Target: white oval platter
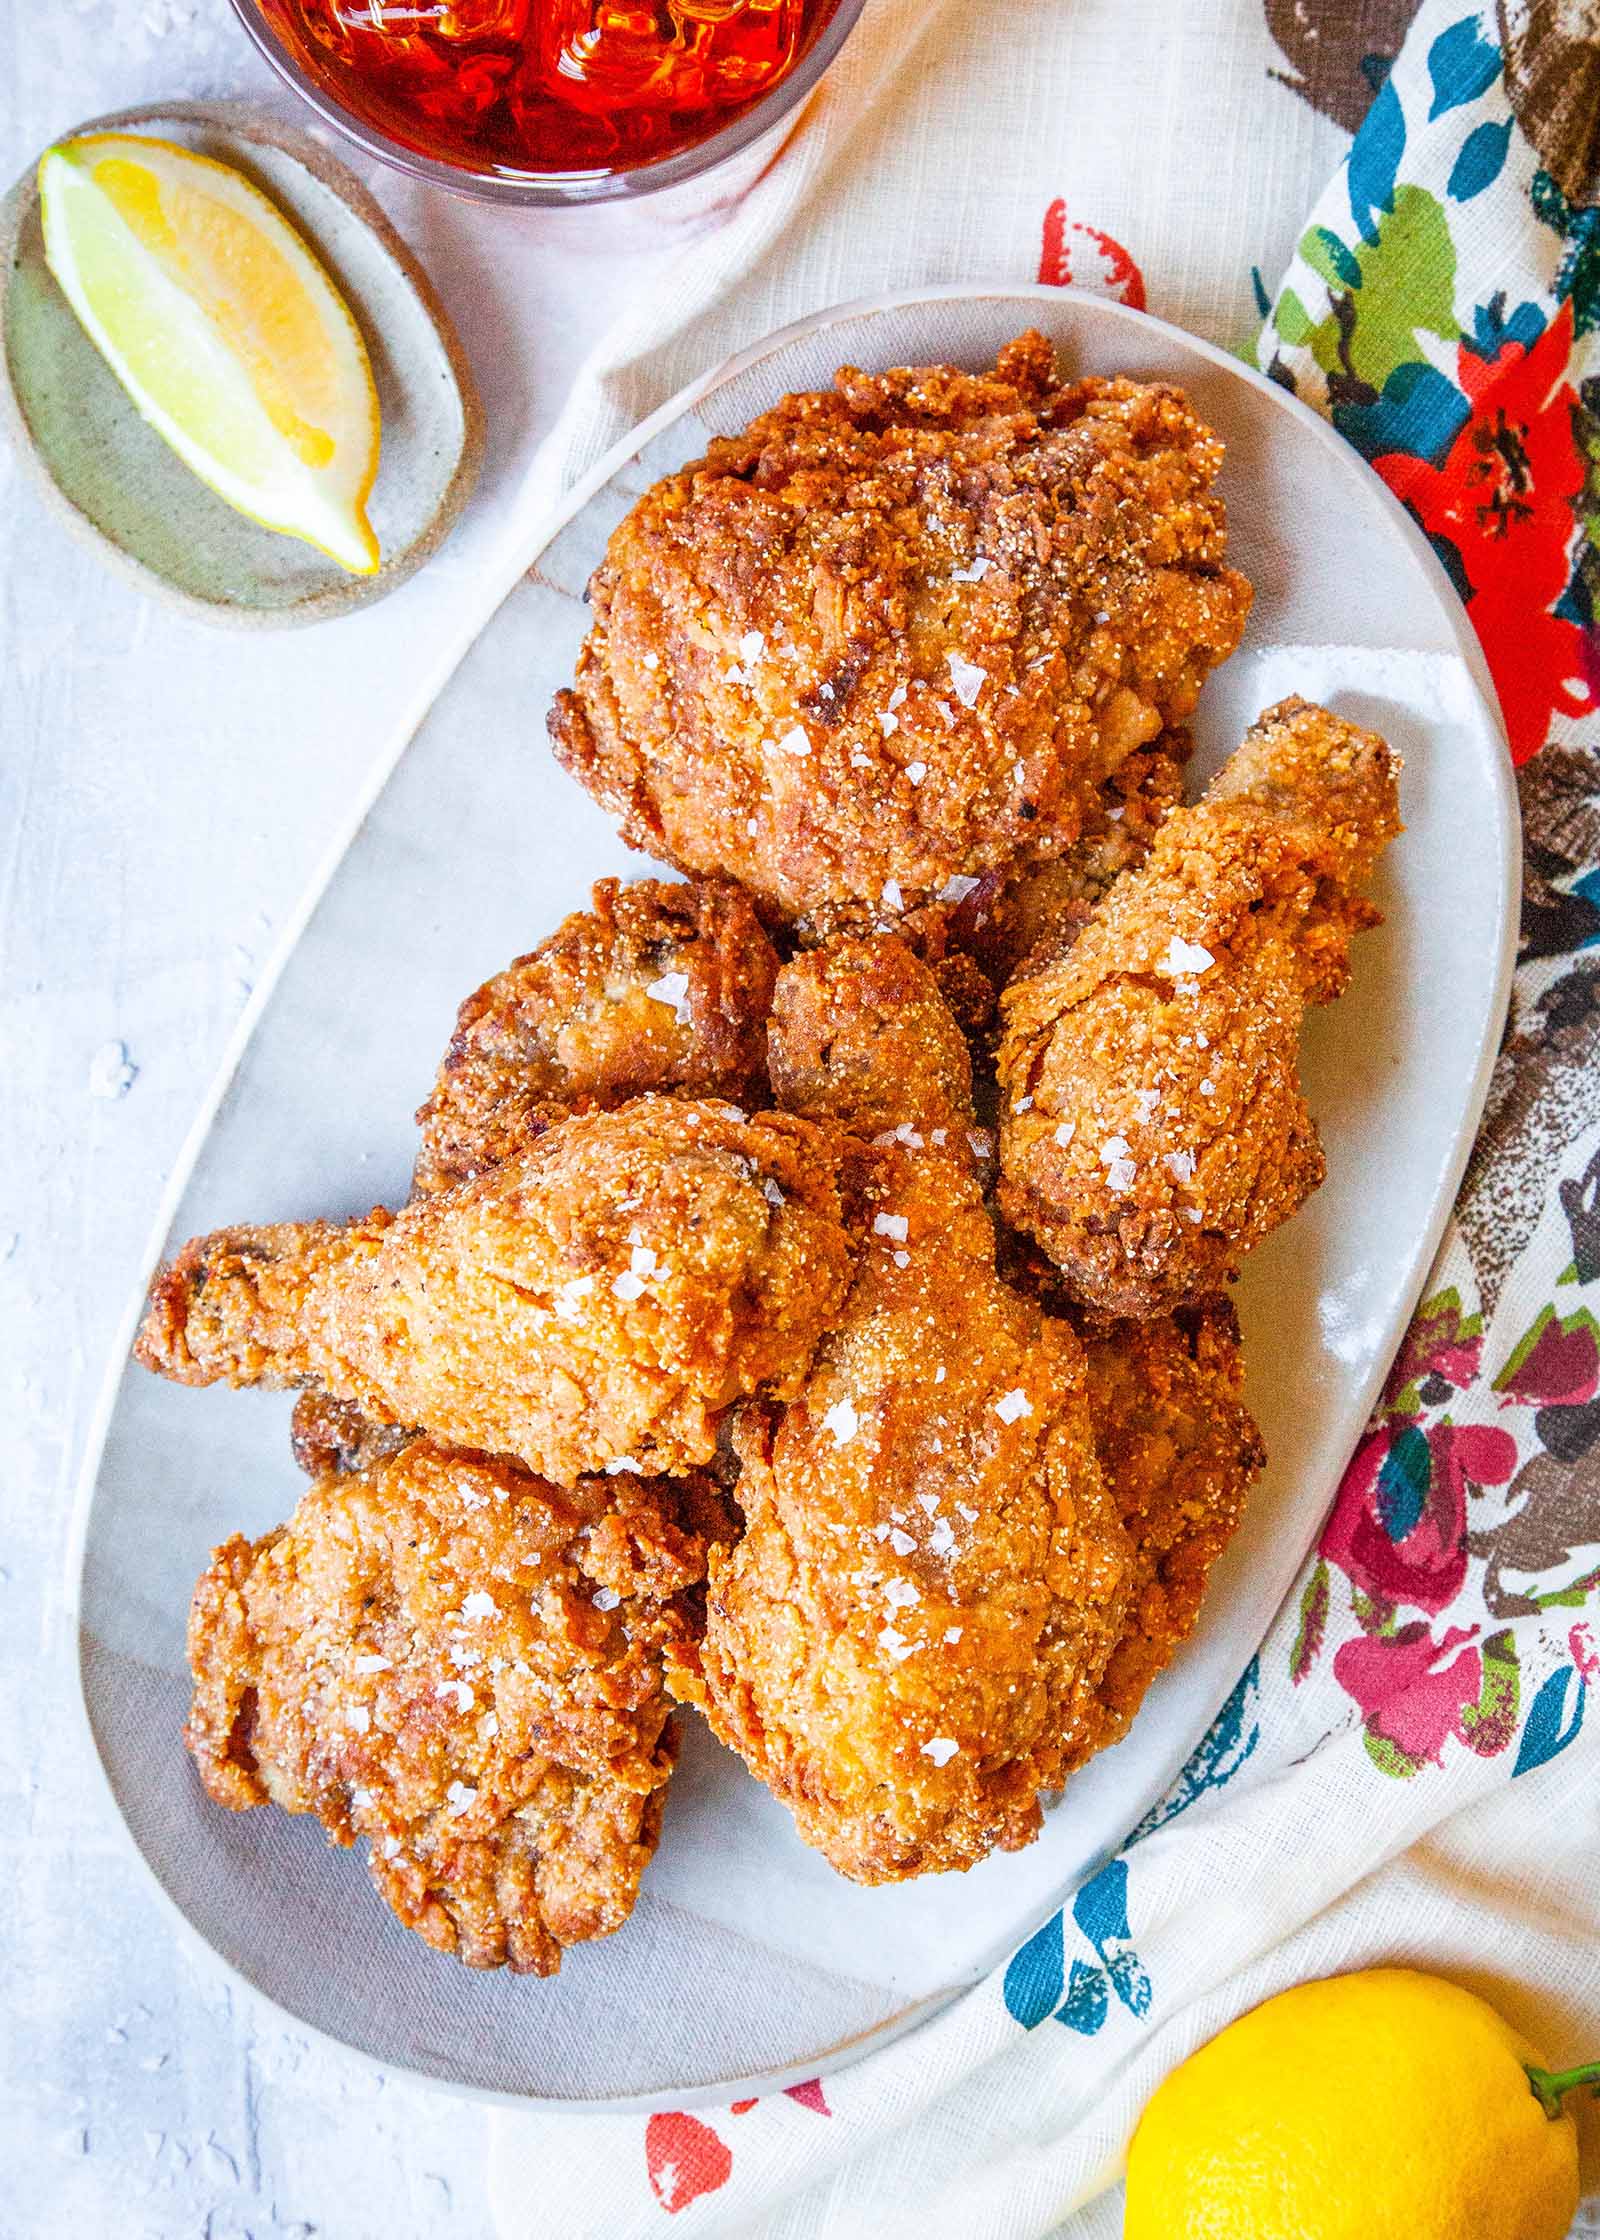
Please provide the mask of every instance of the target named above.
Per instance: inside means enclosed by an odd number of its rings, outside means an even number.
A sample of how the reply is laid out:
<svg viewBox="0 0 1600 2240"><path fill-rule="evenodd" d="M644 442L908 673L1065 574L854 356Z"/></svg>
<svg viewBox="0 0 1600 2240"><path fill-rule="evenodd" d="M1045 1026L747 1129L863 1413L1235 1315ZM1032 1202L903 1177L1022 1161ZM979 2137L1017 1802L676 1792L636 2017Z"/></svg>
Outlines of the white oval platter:
<svg viewBox="0 0 1600 2240"><path fill-rule="evenodd" d="M1257 586L1248 640L1201 701L1197 775L1214 768L1261 706L1296 688L1388 733L1405 755L1403 835L1377 890L1387 922L1360 943L1352 992L1309 1024L1306 1071L1331 1170L1313 1205L1254 1258L1239 1289L1253 1401L1273 1457L1192 1639L1154 1689L1129 1738L1075 1778L1034 1846L971 1872L889 1889L856 1889L798 1842L782 1809L693 1720L636 1916L616 1937L572 1951L553 1982L470 1974L403 1932L369 1890L359 1857L329 1850L314 1823L264 1811L234 1817L206 1801L181 1748L186 1601L214 1541L281 1522L298 1496L282 1395L184 1391L114 1361L80 1488L78 1625L84 1704L95 1750L133 1845L180 1919L235 1975L291 2018L378 2061L481 2096L619 2108L711 2102L825 2073L948 2002L1024 1939L1160 1797L1241 1673L1309 1547L1418 1293L1469 1152L1504 1014L1515 941L1519 858L1515 794L1488 678L1460 605L1422 536L1366 465L1314 414L1222 353L1154 320L1072 290L956 288L840 307L769 338L673 401L600 465L506 581L484 584L484 625L411 734L394 739L371 795L255 998L175 1178L151 1251L223 1222L353 1213L405 1195L413 1149L412 1121L463 995L583 901L595 876L646 870L549 756L543 717L587 626L582 591L612 526L646 485L790 390L826 384L838 364L990 363L999 344L1032 322L1056 339L1068 369L1179 380L1225 437L1233 555Z"/></svg>

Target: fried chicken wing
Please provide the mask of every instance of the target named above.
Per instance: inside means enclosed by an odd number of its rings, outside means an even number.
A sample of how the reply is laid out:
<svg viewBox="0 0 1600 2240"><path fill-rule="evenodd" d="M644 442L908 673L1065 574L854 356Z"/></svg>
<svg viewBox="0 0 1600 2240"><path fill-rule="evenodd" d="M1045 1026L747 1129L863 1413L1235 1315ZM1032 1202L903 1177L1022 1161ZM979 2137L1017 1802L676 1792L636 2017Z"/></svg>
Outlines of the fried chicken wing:
<svg viewBox="0 0 1600 2240"><path fill-rule="evenodd" d="M721 1416L734 1401L761 1391L792 1392L847 1291L853 1251L841 1222L838 1137L795 1117L769 1114L749 1120L729 1105L650 1096L617 1110L570 1117L474 1182L359 1221L226 1230L192 1241L156 1279L136 1352L143 1364L180 1382L320 1386L379 1424L418 1426L450 1442L514 1456L558 1481L628 1460L652 1474L710 1461Z"/></svg>
<svg viewBox="0 0 1600 2240"><path fill-rule="evenodd" d="M471 1178L570 1111L613 1107L647 1091L723 1099L755 1109L766 1105L765 1024L779 961L746 895L726 882L602 881L595 886L589 911L572 913L534 952L520 958L465 1000L433 1091L417 1115L423 1133L413 1187L428 1192Z"/></svg>
<svg viewBox="0 0 1600 2240"><path fill-rule="evenodd" d="M886 921L936 900L951 882L1052 859L1079 837L1100 785L1132 752L1190 713L1205 675L1238 644L1250 598L1245 579L1223 565L1225 508L1214 487L1223 447L1176 388L1097 378L1061 385L1048 341L1032 332L1007 345L989 374L933 366L872 375L844 368L831 392L795 394L646 493L616 531L590 589L595 617L571 690L559 695L549 723L557 757L620 821L628 841L687 870L732 874L771 915L821 933Z"/></svg>
<svg viewBox="0 0 1600 2240"><path fill-rule="evenodd" d="M1296 1210L1322 1179L1325 1162L1298 1080L1299 1034L1306 1006L1332 1000L1346 985L1351 936L1378 916L1358 894L1399 825L1396 759L1384 741L1296 698L1265 712L1199 804L1169 816L1143 866L1120 878L1066 953L1027 965L1003 997L1001 1210L1051 1254L1074 1296L1113 1314L1150 1315L1226 1283L1247 1251Z"/></svg>
<svg viewBox="0 0 1600 2240"><path fill-rule="evenodd" d="M609 1480L559 1490L509 1462L416 1441L363 1471L315 1480L288 1523L252 1544L237 1535L216 1549L195 1591L188 1632L194 1694L185 1738L208 1793L235 1811L268 1802L318 1819L336 1845L366 1838L372 1882L407 1927L471 1966L553 1974L565 1946L614 1931L628 1916L653 1849L676 1746L662 1679L662 1655L686 1627L676 1598L704 1573L706 1541L681 1515L679 1487L630 1488L624 1518Z"/></svg>
<svg viewBox="0 0 1600 2240"><path fill-rule="evenodd" d="M780 974L770 1052L775 1088L859 1133L849 1201L862 1246L854 1286L801 1391L787 1406L751 1405L734 1418L745 1534L712 1558L704 1644L677 1657L671 1684L703 1705L715 1729L791 1809L801 1834L850 1877L868 1884L970 1865L994 1848L1025 1844L1040 1826L1039 1801L1093 1745L1101 1717L1096 1693L1122 1626L1130 1575L1128 1546L1093 1451L1082 1350L1067 1323L1049 1319L996 1275L994 1233L964 1141L967 1074L929 974L896 941L853 942L797 959Z"/></svg>

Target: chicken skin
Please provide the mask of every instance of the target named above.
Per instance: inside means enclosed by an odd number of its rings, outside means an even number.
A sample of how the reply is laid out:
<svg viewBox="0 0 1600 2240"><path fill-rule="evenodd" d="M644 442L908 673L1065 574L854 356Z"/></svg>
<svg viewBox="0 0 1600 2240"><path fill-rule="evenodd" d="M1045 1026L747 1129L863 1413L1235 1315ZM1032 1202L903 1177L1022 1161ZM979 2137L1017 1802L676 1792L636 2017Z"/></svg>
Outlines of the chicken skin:
<svg viewBox="0 0 1600 2240"><path fill-rule="evenodd" d="M842 1067L830 1108L841 1119L849 1103L876 1141L859 1138L851 1205L862 1245L854 1285L800 1392L787 1405L751 1404L734 1418L745 1533L732 1550L712 1553L703 1645L677 1658L670 1684L702 1704L714 1728L791 1809L800 1833L851 1879L870 1884L972 1865L995 1847L1018 1848L1039 1831L1040 1801L1092 1747L1100 1719L1096 1693L1122 1628L1131 1577L1128 1543L1093 1451L1083 1352L1071 1328L1007 1287L995 1272L995 1236L968 1158L931 1142L939 1102L914 1092L895 1133L888 1087L901 1055L895 1013L877 1038L858 1012L888 980L857 968L825 974L806 956L779 977L771 1060L775 1083L805 1081L808 1110L817 1108L815 1010L825 994L835 1007ZM901 978L922 977L921 1003L937 1001L931 976L901 951ZM792 1061L784 1048L786 1024L807 1013L803 1052ZM862 1055L876 1048L889 1071L875 1080Z"/></svg>
<svg viewBox="0 0 1600 2240"><path fill-rule="evenodd" d="M566 1946L615 1931L629 1915L658 1834L662 1799L677 1745L662 1677L663 1655L686 1628L680 1598L704 1574L706 1542L682 1512L702 1497L664 1481L648 1489L589 1479L564 1492L508 1462L416 1441L361 1472L317 1478L287 1524L252 1544L237 1534L215 1550L194 1594L187 1640L195 1690L185 1738L208 1794L234 1811L270 1802L289 1812L314 1814L336 1845L366 1838L371 1880L405 1926L472 1967L553 1974Z"/></svg>
<svg viewBox="0 0 1600 2240"><path fill-rule="evenodd" d="M934 902L955 882L1051 860L1077 840L1103 781L1135 750L1189 715L1206 674L1238 644L1250 589L1223 561L1222 445L1175 388L1096 378L1063 385L1044 336L1024 333L982 375L937 365L872 375L844 368L831 391L794 395L651 489L618 527L590 589L595 618L571 690L559 694L549 722L557 758L620 820L627 841L691 872L729 874L750 889L765 914L819 935L883 923Z"/></svg>
<svg viewBox="0 0 1600 2240"><path fill-rule="evenodd" d="M1295 698L1261 716L1200 803L1166 819L1143 866L1119 878L1065 954L1029 961L1004 994L1001 1053L1001 1211L1045 1247L1075 1298L1115 1315L1148 1316L1224 1285L1247 1252L1300 1206L1323 1178L1324 1156L1299 1084L1299 1036L1305 1008L1334 999L1348 982L1350 938L1379 915L1358 894L1399 825L1396 757L1382 739Z"/></svg>
<svg viewBox="0 0 1600 2240"><path fill-rule="evenodd" d="M746 894L724 882L603 881L594 886L590 911L572 913L533 953L519 958L465 1001L432 1094L417 1116L423 1132L413 1187L427 1193L472 1178L571 1111L617 1106L646 1091L722 1099L754 1109L766 1106L765 1027L779 961Z"/></svg>
<svg viewBox="0 0 1600 2240"><path fill-rule="evenodd" d="M512 1456L559 1483L614 1464L664 1474L711 1460L721 1416L740 1397L797 1390L818 1340L845 1298L854 1253L841 1221L838 1137L785 1114L747 1119L731 1105L648 1096L617 1111L572 1116L475 1181L344 1226L323 1222L225 1230L192 1241L156 1279L136 1355L148 1367L188 1384L319 1386L378 1424L415 1426L451 1443Z"/></svg>

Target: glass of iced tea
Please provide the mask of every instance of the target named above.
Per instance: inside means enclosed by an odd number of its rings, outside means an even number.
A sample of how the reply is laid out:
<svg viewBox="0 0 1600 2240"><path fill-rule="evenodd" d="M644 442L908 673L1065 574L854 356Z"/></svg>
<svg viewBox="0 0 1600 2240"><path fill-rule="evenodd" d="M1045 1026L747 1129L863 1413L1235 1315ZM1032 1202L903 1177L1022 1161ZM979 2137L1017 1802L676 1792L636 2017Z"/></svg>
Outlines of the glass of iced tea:
<svg viewBox="0 0 1600 2240"><path fill-rule="evenodd" d="M853 27L864 0L454 0L232 0L245 26L269 62L325 119L379 158L459 191L507 202L548 205L616 199L680 185L778 139Z"/></svg>

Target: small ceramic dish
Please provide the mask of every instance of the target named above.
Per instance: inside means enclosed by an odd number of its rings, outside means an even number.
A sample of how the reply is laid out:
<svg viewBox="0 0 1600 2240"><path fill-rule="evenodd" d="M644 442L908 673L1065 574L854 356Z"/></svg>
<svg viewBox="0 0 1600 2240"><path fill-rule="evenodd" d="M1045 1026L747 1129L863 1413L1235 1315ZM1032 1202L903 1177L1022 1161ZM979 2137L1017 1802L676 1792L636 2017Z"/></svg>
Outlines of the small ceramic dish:
<svg viewBox="0 0 1600 2240"><path fill-rule="evenodd" d="M352 577L310 546L261 527L232 509L192 472L143 419L81 326L46 264L35 172L31 167L0 206L0 417L55 510L121 574L211 623L239 627L281 627L318 621L371 604L409 578L445 539L473 489L484 452L483 412L464 350L420 266L361 183L309 135L245 104L157 104L91 119L79 131L127 131L167 140L238 168L275 202L316 251L361 324L379 394L383 445L369 509L384 559L374 576Z"/></svg>
<svg viewBox="0 0 1600 2240"><path fill-rule="evenodd" d="M1518 917L1518 821L1510 765L1477 641L1428 542L1354 450L1304 406L1208 344L1076 289L960 288L827 311L754 347L674 400L610 454L484 592L484 628L409 739L401 732L345 853L262 981L172 1184L150 1255L222 1222L350 1215L405 1196L416 1142L413 1121L464 994L583 903L594 877L648 871L548 753L543 718L590 621L583 590L612 529L642 489L792 390L826 384L838 365L991 364L998 346L1032 323L1051 335L1068 370L1179 381L1226 440L1231 553L1257 587L1248 636L1201 696L1194 781L1202 784L1261 708L1296 689L1386 733L1404 756L1402 834L1375 888L1386 922L1357 945L1351 991L1307 1023L1304 1075L1329 1158L1327 1184L1249 1263L1238 1289L1250 1395L1271 1455L1193 1635L1154 1686L1128 1737L1073 1778L1034 1845L960 1874L870 1890L847 1882L800 1842L784 1810L692 1716L637 1911L617 1935L569 1950L555 1980L473 1975L406 1933L369 1888L360 1858L330 1850L315 1822L264 1810L235 1817L209 1802L183 1752L185 1615L193 1583L217 1540L278 1525L299 1497L283 1393L181 1390L128 1363L131 1311L86 1459L80 1510L79 1651L88 1721L120 1815L177 1920L278 2009L377 2061L490 2097L618 2108L725 2102L827 2073L957 1998L1040 1926L1163 1796L1231 1692L1238 1690L1233 1757L1249 1754L1251 1659L1317 1532L1432 1262L1476 1129L1505 1014Z"/></svg>

